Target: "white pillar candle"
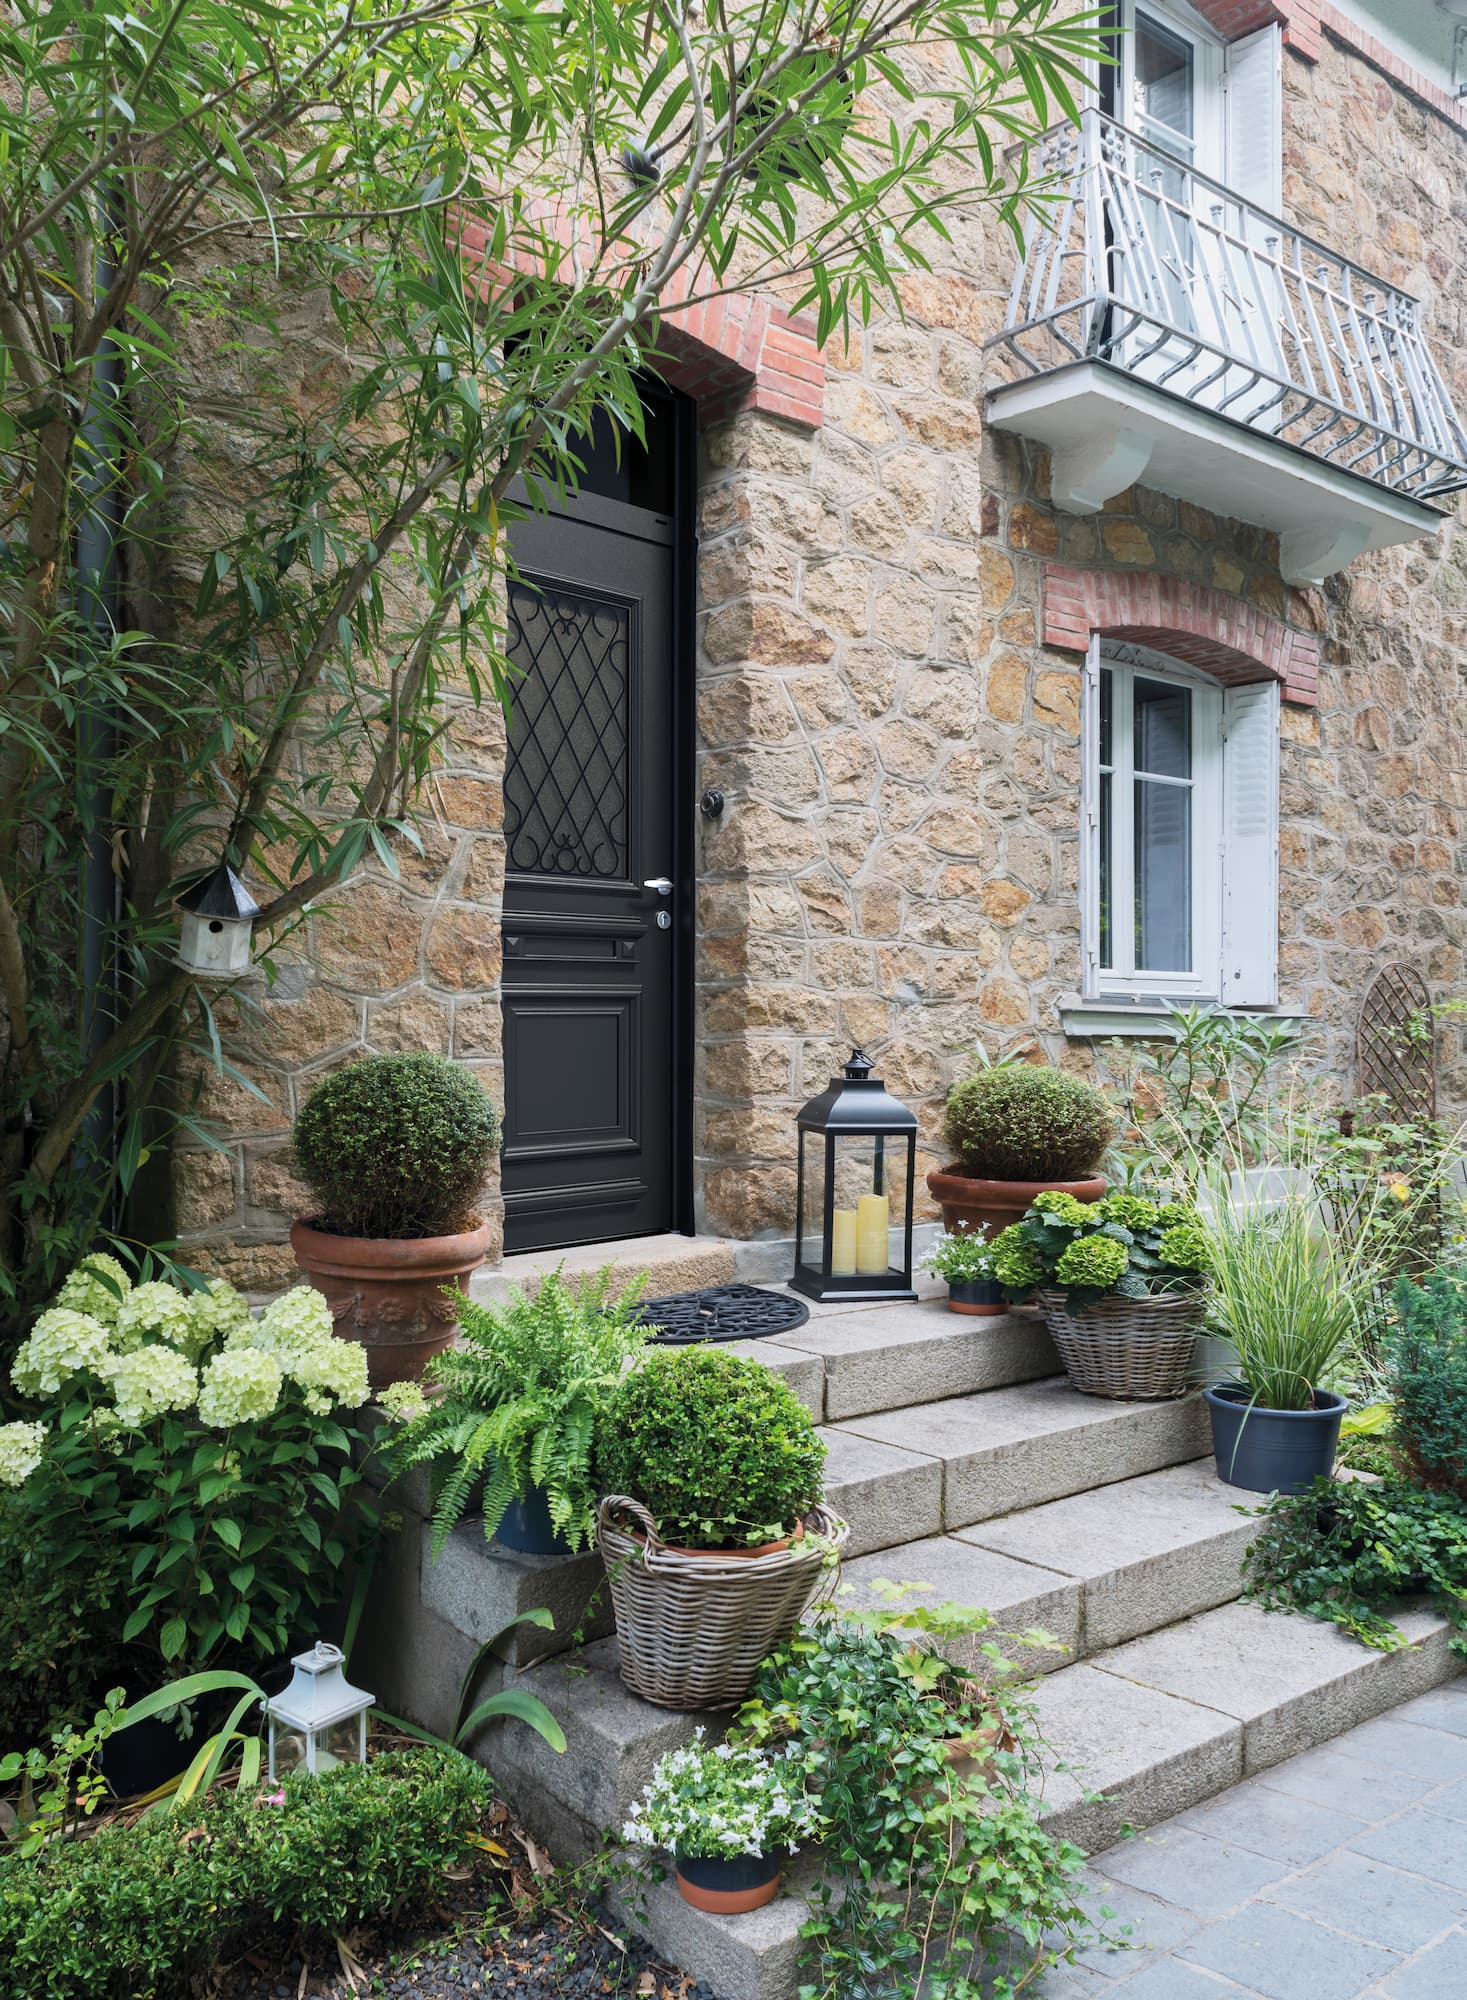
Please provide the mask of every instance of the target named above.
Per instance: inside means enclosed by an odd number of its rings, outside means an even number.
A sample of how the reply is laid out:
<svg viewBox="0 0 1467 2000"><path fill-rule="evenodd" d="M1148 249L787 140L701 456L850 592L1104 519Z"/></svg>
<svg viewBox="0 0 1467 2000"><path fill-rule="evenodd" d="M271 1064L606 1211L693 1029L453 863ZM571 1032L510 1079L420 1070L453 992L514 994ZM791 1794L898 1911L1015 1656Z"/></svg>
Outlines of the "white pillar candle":
<svg viewBox="0 0 1467 2000"><path fill-rule="evenodd" d="M856 1271L864 1274L885 1273L889 1266L889 1228L890 1206L888 1196L869 1194L859 1197L857 1208L856 1239Z"/></svg>
<svg viewBox="0 0 1467 2000"><path fill-rule="evenodd" d="M831 1270L833 1275L854 1275L857 1269L857 1210L836 1208L833 1212L832 1227Z"/></svg>

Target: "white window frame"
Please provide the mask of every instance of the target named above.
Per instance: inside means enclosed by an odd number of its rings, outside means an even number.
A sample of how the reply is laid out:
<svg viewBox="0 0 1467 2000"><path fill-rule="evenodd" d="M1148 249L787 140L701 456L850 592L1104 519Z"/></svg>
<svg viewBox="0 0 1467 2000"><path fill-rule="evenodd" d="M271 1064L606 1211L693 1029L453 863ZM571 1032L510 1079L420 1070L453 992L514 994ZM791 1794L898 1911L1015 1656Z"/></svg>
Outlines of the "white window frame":
<svg viewBox="0 0 1467 2000"><path fill-rule="evenodd" d="M1117 86L1118 122L1132 130L1137 129L1134 104L1136 20L1138 10L1190 45L1193 50L1196 128L1191 164L1198 172L1223 180L1225 167L1224 41L1192 8L1162 0L1120 0L1116 9L1120 58Z"/></svg>
<svg viewBox="0 0 1467 2000"><path fill-rule="evenodd" d="M1096 637L1088 650L1082 685L1081 875L1083 998L1119 998L1220 999L1223 987L1224 802L1223 797L1224 691L1213 678L1146 647L1105 642ZM1192 695L1191 970L1138 970L1126 965L1103 969L1100 964L1100 697L1102 669L1111 669L1128 695L1112 704L1113 753L1129 742L1131 718L1129 690L1136 676L1185 687ZM1133 903L1134 857L1130 842L1134 771L1127 762L1127 784L1113 784L1113 881L1120 882L1122 867L1129 862L1124 913L1117 890L1112 939L1134 951L1130 920Z"/></svg>

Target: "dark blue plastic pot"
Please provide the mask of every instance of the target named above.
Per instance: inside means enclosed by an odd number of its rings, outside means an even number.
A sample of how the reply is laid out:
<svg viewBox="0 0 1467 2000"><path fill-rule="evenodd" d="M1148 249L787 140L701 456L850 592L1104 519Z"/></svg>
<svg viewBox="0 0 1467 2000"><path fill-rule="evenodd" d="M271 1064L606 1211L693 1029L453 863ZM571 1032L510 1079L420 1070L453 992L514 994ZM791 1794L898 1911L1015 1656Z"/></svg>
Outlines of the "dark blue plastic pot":
<svg viewBox="0 0 1467 2000"><path fill-rule="evenodd" d="M1218 1476L1225 1482L1254 1492L1293 1495L1305 1492L1317 1477L1328 1476L1333 1469L1347 1398L1326 1390L1316 1390L1314 1409L1284 1412L1250 1404L1250 1392L1239 1384L1222 1384L1203 1391L1210 1412Z"/></svg>
<svg viewBox="0 0 1467 2000"><path fill-rule="evenodd" d="M1008 1309L1001 1285L994 1279L949 1280L948 1309L961 1314L984 1316L1005 1313Z"/></svg>
<svg viewBox="0 0 1467 2000"><path fill-rule="evenodd" d="M780 1880L780 1860L772 1856L683 1857L675 1856L675 1873L680 1893L694 1907L718 1914L733 1915L757 1909L773 1900Z"/></svg>
<svg viewBox="0 0 1467 2000"><path fill-rule="evenodd" d="M564 1536L555 1530L551 1520L547 1498L542 1488L531 1488L526 1500L512 1500L495 1534L494 1540L518 1552L540 1555L568 1555L572 1552Z"/></svg>

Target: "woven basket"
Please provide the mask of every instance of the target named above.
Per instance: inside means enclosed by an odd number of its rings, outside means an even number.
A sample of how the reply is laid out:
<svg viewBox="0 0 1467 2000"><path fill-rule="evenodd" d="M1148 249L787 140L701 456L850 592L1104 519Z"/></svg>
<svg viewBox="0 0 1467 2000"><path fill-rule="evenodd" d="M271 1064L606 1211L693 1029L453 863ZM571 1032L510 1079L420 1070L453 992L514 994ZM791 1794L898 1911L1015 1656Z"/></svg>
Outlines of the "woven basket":
<svg viewBox="0 0 1467 2000"><path fill-rule="evenodd" d="M1197 1292L1154 1295L1146 1299L1102 1298L1077 1315L1067 1312L1062 1292L1042 1291L1037 1296L1049 1332L1074 1387L1083 1393L1118 1400L1158 1400L1179 1398L1188 1391L1195 1345L1202 1318L1202 1296Z"/></svg>
<svg viewBox="0 0 1467 2000"><path fill-rule="evenodd" d="M769 1554L743 1556L724 1552L692 1553L668 1548L643 1505L624 1496L606 1496L599 1505L598 1536L608 1575L619 1644L621 1677L629 1688L653 1703L682 1710L731 1707L746 1699L762 1660L792 1635L827 1575L826 1558L844 1547L850 1527L821 1505L807 1519L805 1537ZM642 1532L630 1532L625 1521L633 1521Z"/></svg>

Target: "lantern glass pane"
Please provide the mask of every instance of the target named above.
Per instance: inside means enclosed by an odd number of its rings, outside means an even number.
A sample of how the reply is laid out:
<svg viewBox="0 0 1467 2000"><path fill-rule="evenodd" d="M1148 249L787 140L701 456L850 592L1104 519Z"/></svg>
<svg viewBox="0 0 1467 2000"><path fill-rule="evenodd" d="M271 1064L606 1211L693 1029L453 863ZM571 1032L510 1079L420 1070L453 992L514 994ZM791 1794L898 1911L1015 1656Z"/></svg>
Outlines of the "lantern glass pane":
<svg viewBox="0 0 1467 2000"><path fill-rule="evenodd" d="M825 1138L822 1132L801 1129L799 1135L801 1173L800 1254L802 1262L818 1268L821 1264L824 1221L825 1168Z"/></svg>
<svg viewBox="0 0 1467 2000"><path fill-rule="evenodd" d="M307 1761L307 1740L305 1732L288 1728L278 1728L272 1723L274 1734L274 1768L277 1776L284 1776L294 1771L306 1769Z"/></svg>
<svg viewBox="0 0 1467 2000"><path fill-rule="evenodd" d="M360 1763L361 1759L361 1727L359 1715L354 1714L328 1726L320 1735L318 1753L318 1770L326 1770L339 1765Z"/></svg>

